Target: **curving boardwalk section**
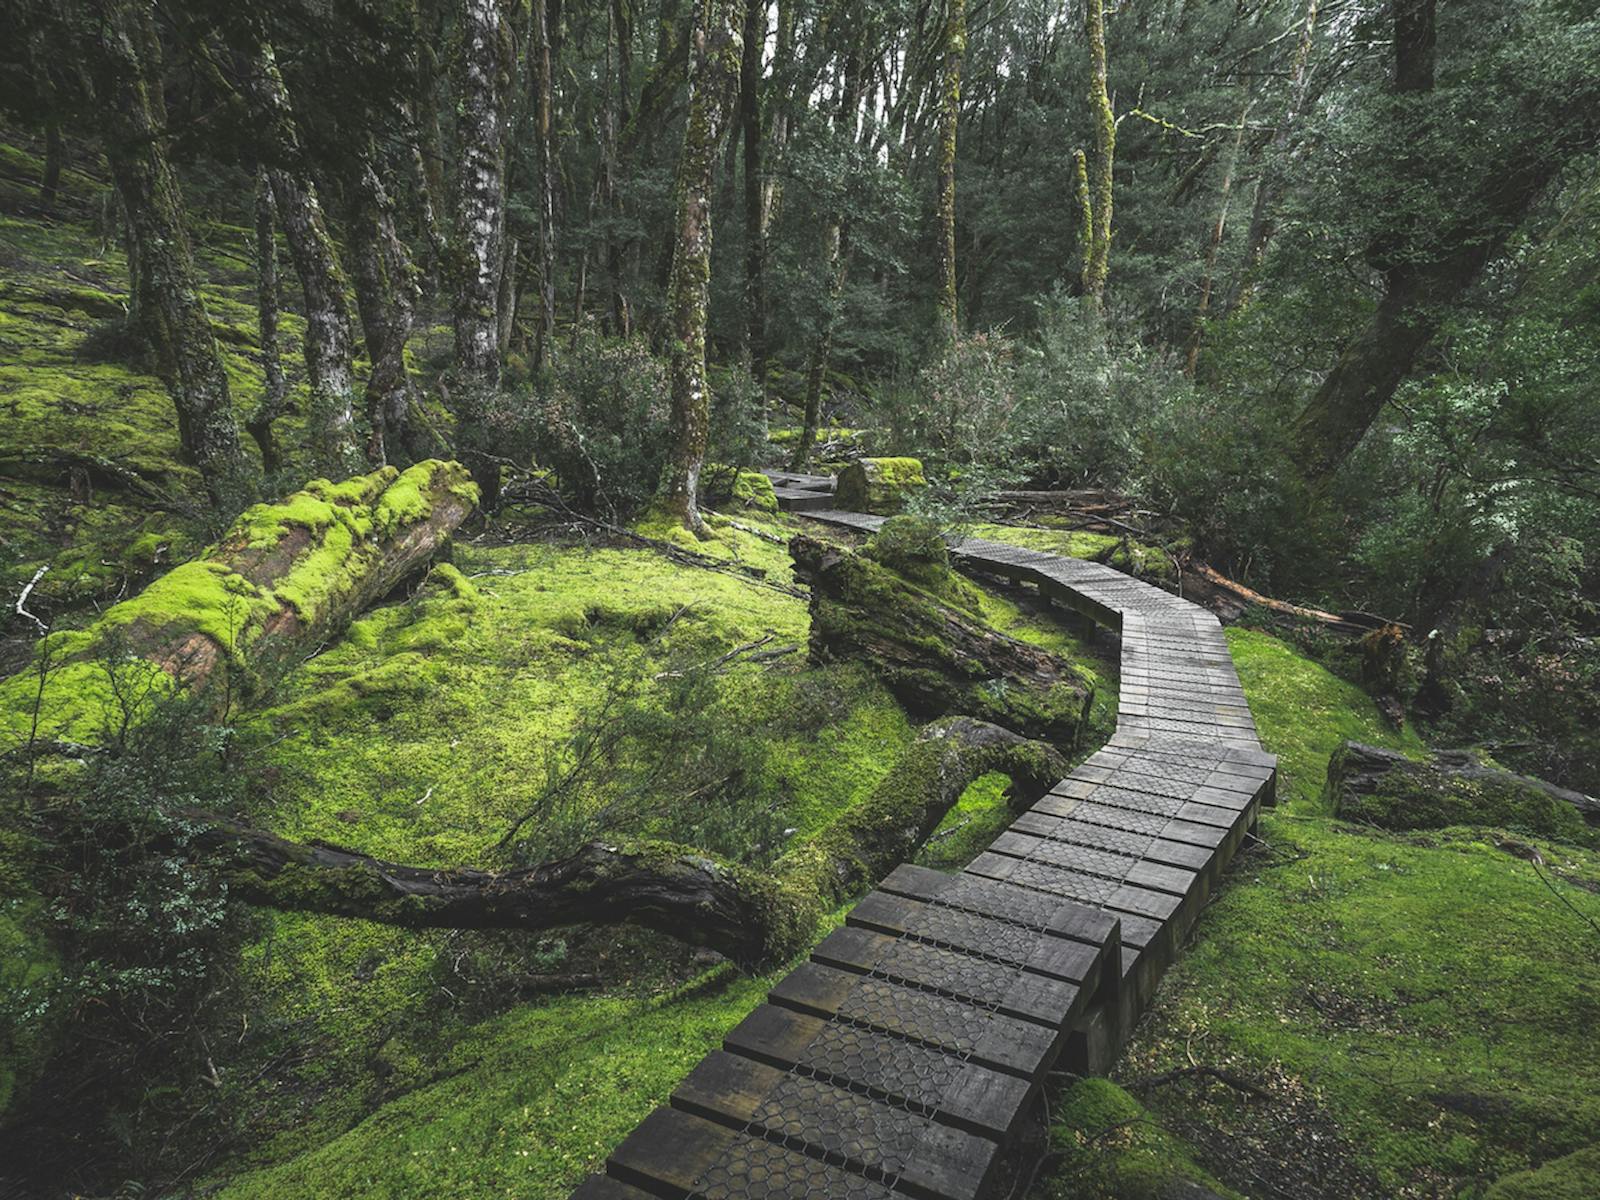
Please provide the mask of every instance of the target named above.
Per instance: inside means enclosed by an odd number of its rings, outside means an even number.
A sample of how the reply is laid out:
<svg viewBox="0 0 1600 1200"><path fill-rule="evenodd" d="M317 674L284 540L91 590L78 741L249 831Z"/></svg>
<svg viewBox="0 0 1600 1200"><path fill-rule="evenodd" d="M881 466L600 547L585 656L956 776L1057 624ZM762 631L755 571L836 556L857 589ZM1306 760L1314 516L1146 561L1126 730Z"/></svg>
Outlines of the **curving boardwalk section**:
<svg viewBox="0 0 1600 1200"><path fill-rule="evenodd" d="M605 1176L590 1177L572 1200L789 1200L910 1196L933 1200L965 1200L985 1194L994 1166L1045 1076L1063 1056L1078 1071L1107 1067L1240 842L1274 792L1275 758L1262 750L1218 621L1204 609L1105 566L977 539L961 539L950 548L959 566L1025 583L1121 634L1121 689L1117 733L958 874L905 865L896 869L769 996L608 1159ZM819 521L870 533L884 518L833 510L829 477L773 475L780 503Z"/></svg>

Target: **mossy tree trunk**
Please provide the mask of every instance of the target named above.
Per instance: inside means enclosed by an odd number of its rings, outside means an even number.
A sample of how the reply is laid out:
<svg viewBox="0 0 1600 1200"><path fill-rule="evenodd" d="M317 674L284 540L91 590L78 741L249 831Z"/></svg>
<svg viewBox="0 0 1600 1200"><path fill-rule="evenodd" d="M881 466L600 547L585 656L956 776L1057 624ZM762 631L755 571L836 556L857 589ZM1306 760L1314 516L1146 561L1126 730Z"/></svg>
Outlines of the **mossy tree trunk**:
<svg viewBox="0 0 1600 1200"><path fill-rule="evenodd" d="M284 414L287 402L287 386L283 370L279 337L279 292L276 215L269 174L265 169L258 171L255 205L255 221L259 358L263 376L263 392L261 402L247 420L246 427L261 453L264 469L270 477L281 468L281 460L272 426Z"/></svg>
<svg viewBox="0 0 1600 1200"><path fill-rule="evenodd" d="M962 67L966 48L966 0L947 0L940 93L938 171L938 259L939 263L936 338L944 345L953 344L959 332L956 261L956 182L955 175Z"/></svg>
<svg viewBox="0 0 1600 1200"><path fill-rule="evenodd" d="M1013 804L1030 804L1063 776L1070 766L1053 748L980 721L957 717L926 727L867 798L840 815L826 830L762 869L729 863L688 846L664 843L588 844L565 858L519 869L432 868L393 863L324 843L297 843L203 814L186 815L208 829L196 841L225 872L234 895L265 906L353 917L406 928L508 929L535 932L582 923L629 923L653 929L687 943L709 947L748 967L784 960L809 944L823 915L871 886L920 847L973 780L994 770L1011 776Z"/></svg>
<svg viewBox="0 0 1600 1200"><path fill-rule="evenodd" d="M499 340L499 291L506 223L506 111L516 66L509 0L465 0L462 16L462 46L458 52L457 109L458 179L453 311L457 370L453 388L462 458L479 487L486 509L499 503L500 463L487 422L489 407L499 387L502 349Z"/></svg>
<svg viewBox="0 0 1600 1200"><path fill-rule="evenodd" d="M531 105L534 122L537 221L538 303L534 349L534 367L542 365L551 351L554 339L556 300L555 273L556 251L554 198L558 165L556 161L552 117L553 62L548 0L531 0L531 43L529 47L529 81L532 92Z"/></svg>
<svg viewBox="0 0 1600 1200"><path fill-rule="evenodd" d="M1084 228L1088 236L1083 248L1082 289L1097 311L1103 308L1112 233L1113 169L1115 151L1116 123L1109 96L1103 0L1085 0L1085 29L1090 57L1090 82L1088 98L1094 133L1094 151L1092 163L1087 165L1080 156L1078 160L1080 196L1085 213Z"/></svg>
<svg viewBox="0 0 1600 1200"><path fill-rule="evenodd" d="M712 232L712 173L738 76L741 53L735 0L696 0L689 80L690 100L677 176L677 219L668 294L668 317L671 342L671 396L670 449L660 488L660 502L667 513L697 534L705 532L696 497L708 438L709 408L706 373L707 312Z"/></svg>
<svg viewBox="0 0 1600 1200"><path fill-rule="evenodd" d="M416 399L404 356L413 321L417 290L414 267L395 226L392 202L375 165L371 149L353 161L353 178L348 185L348 235L358 309L371 368L364 397L369 425L367 458L377 466L392 460L410 448L410 416Z"/></svg>
<svg viewBox="0 0 1600 1200"><path fill-rule="evenodd" d="M146 0L114 0L99 33L105 71L104 147L128 226L134 316L150 344L177 411L182 453L199 468L212 502L224 510L238 508L256 489L255 472L242 444L227 377L200 289L179 182L167 155L168 122L162 83L161 51L152 5Z"/></svg>
<svg viewBox="0 0 1600 1200"><path fill-rule="evenodd" d="M349 308L349 288L301 142L291 102L271 45L263 44L247 75L249 89L265 131L274 201L304 298L306 330L303 345L310 389L306 417L318 468L339 479L366 465L354 420L354 341Z"/></svg>
<svg viewBox="0 0 1600 1200"><path fill-rule="evenodd" d="M743 306L745 318L744 332L752 376L765 397L767 362L765 271L768 232L764 200L763 153L762 59L767 30L768 0L745 0L739 84L739 102L743 156L743 194L745 249Z"/></svg>

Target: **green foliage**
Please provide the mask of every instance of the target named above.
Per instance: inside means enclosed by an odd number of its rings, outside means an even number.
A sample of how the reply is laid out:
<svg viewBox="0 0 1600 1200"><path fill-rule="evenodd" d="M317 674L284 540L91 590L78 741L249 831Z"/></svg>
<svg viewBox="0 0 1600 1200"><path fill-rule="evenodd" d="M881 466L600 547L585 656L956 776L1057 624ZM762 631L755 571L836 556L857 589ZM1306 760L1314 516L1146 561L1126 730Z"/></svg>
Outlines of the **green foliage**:
<svg viewBox="0 0 1600 1200"><path fill-rule="evenodd" d="M1600 1146L1583 1149L1554 1160L1530 1171L1514 1173L1499 1180L1485 1193L1485 1200L1583 1200L1600 1192Z"/></svg>

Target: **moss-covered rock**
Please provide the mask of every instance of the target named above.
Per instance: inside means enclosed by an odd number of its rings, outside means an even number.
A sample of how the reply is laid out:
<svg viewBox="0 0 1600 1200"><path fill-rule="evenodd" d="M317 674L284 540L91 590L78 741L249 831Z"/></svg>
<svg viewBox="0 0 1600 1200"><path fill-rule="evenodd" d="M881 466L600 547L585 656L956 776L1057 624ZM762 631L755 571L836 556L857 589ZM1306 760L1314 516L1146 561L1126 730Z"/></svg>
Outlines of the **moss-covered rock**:
<svg viewBox="0 0 1600 1200"><path fill-rule="evenodd" d="M1600 1195L1600 1144L1554 1160L1534 1170L1515 1173L1499 1180L1486 1192L1484 1200L1591 1200Z"/></svg>
<svg viewBox="0 0 1600 1200"><path fill-rule="evenodd" d="M862 458L839 471L836 493L837 505L844 510L886 514L899 512L910 495L926 486L922 465L919 459L907 457L887 457L883 458Z"/></svg>
<svg viewBox="0 0 1600 1200"><path fill-rule="evenodd" d="M1477 826L1502 828L1584 845L1600 844L1600 832L1586 825L1573 802L1542 781L1487 767L1467 752L1443 752L1421 762L1394 752L1356 742L1344 742L1329 762L1327 789L1336 814L1344 818L1393 830Z"/></svg>

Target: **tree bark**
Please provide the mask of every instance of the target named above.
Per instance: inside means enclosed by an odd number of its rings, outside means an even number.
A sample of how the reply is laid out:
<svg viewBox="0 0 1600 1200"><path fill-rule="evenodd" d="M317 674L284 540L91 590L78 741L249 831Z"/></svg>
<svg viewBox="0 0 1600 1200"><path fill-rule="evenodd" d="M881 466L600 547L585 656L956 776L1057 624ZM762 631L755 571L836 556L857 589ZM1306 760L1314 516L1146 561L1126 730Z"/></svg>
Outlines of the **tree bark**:
<svg viewBox="0 0 1600 1200"><path fill-rule="evenodd" d="M536 172L538 289L539 302L533 363L536 369L543 365L553 346L556 308L555 268L555 218L554 197L556 165L552 130L552 54L546 0L532 0L532 28L533 44L530 48L530 82L534 91L533 100Z"/></svg>
<svg viewBox="0 0 1600 1200"><path fill-rule="evenodd" d="M664 511L699 536L705 528L697 506L697 491L708 436L709 414L706 373L707 312L712 232L712 172L739 71L741 49L734 0L696 0L688 113L678 170L676 235L668 293L668 315L672 340L670 452L661 482L660 499Z"/></svg>
<svg viewBox="0 0 1600 1200"><path fill-rule="evenodd" d="M959 333L959 320L957 294L955 210L956 206L955 175L962 67L966 48L966 0L948 0L940 90L940 131L938 173L938 288L936 339L942 345L953 345Z"/></svg>
<svg viewBox="0 0 1600 1200"><path fill-rule="evenodd" d="M52 116L45 121L45 151L40 186L40 209L47 216L54 214L58 198L63 156L63 143L59 118Z"/></svg>
<svg viewBox="0 0 1600 1200"><path fill-rule="evenodd" d="M767 229L765 219L763 163L762 70L767 27L768 0L745 0L743 37L740 72L740 114L742 138L744 230L746 241L744 302L746 347L749 357L751 373L764 399L766 391L767 357L765 274Z"/></svg>
<svg viewBox="0 0 1600 1200"><path fill-rule="evenodd" d="M259 405L247 421L246 428L259 448L267 476L275 475L282 465L272 425L285 412L288 392L282 366L278 327L279 307L275 206L268 171L258 171L255 211L259 358L263 375L263 395Z"/></svg>
<svg viewBox="0 0 1600 1200"><path fill-rule="evenodd" d="M825 224L822 243L822 256L827 279L819 328L813 343L808 369L801 431L788 465L790 471L802 471L807 465L814 448L820 425L822 395L825 383L840 301L848 269L846 226L836 214Z"/></svg>
<svg viewBox="0 0 1600 1200"><path fill-rule="evenodd" d="M633 923L721 953L743 966L757 967L788 958L812 940L820 916L869 887L919 848L973 780L993 770L1012 776L1014 804L1030 804L1067 773L1068 765L1052 748L979 721L957 717L925 728L869 797L844 813L824 832L762 869L723 862L693 848L666 843L588 844L566 858L529 867L494 871L468 867L430 868L393 863L324 843L297 843L205 814L189 815L209 828L195 841L226 873L233 893L256 904L365 919L405 928L508 929L535 932L581 923Z"/></svg>
<svg viewBox="0 0 1600 1200"><path fill-rule="evenodd" d="M1252 102L1248 98L1241 111L1238 125L1225 167L1218 200L1217 214L1212 226L1205 253L1200 294L1186 358L1185 375L1193 380L1197 368L1204 330L1211 303L1217 260L1224 236L1231 199L1233 179Z"/></svg>
<svg viewBox="0 0 1600 1200"><path fill-rule="evenodd" d="M412 326L417 295L414 267L395 227L393 205L369 151L353 162L355 177L347 187L350 195L348 231L357 301L370 367L365 397L369 426L368 459L378 465L391 461L408 446L409 417L416 400L404 357Z"/></svg>
<svg viewBox="0 0 1600 1200"><path fill-rule="evenodd" d="M178 180L167 156L167 117L161 79L160 45L149 0L115 0L99 33L107 74L104 146L128 225L134 313L155 354L159 370L175 403L182 452L199 469L212 502L223 510L235 510L249 499L256 486L255 472L242 445L227 378L200 289Z"/></svg>
<svg viewBox="0 0 1600 1200"><path fill-rule="evenodd" d="M1082 278L1083 291L1097 310L1102 309L1109 270L1109 256L1112 233L1113 169L1115 148L1116 122L1109 98L1103 0L1085 0L1086 35L1090 54L1091 79L1088 97L1094 129L1094 153L1092 165L1080 168L1080 179L1088 215L1085 222L1089 240L1084 256Z"/></svg>
<svg viewBox="0 0 1600 1200"><path fill-rule="evenodd" d="M332 477L342 477L360 469L364 462L354 419L354 338L350 320L348 284L328 227L316 185L306 164L292 105L271 46L264 43L247 77L268 145L268 168L278 215L304 295L306 329L303 344L310 389L306 417L317 465Z"/></svg>
<svg viewBox="0 0 1600 1200"><path fill-rule="evenodd" d="M503 0L466 0L463 16L463 45L458 57L457 140L460 160L454 281L454 319L457 375L454 393L463 461L478 484L485 509L498 505L501 463L487 422L488 408L499 384L502 348L498 340L498 290L505 223L505 109L515 65L512 33Z"/></svg>

